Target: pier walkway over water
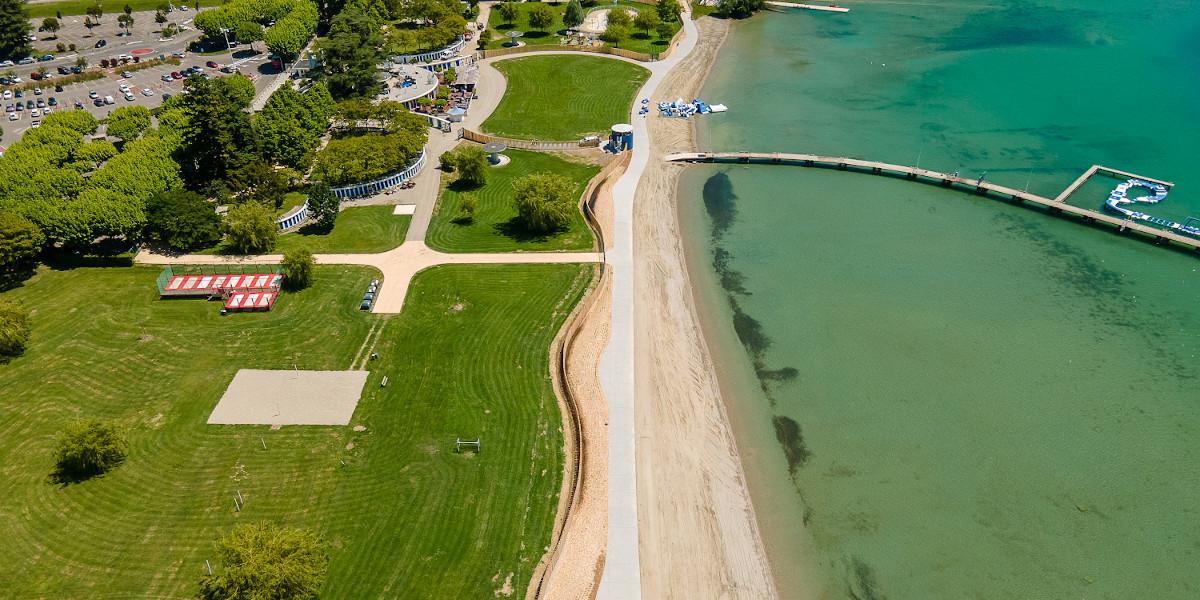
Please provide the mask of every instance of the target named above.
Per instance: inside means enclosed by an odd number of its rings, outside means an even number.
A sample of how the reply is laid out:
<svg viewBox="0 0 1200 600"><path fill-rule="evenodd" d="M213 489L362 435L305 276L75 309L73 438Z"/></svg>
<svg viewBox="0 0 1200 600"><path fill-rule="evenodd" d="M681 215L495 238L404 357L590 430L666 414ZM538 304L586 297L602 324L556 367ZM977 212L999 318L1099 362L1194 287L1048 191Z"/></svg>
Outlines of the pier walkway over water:
<svg viewBox="0 0 1200 600"><path fill-rule="evenodd" d="M981 195L989 195L1039 205L1056 214L1070 214L1092 223L1104 223L1116 227L1119 232L1130 230L1151 237L1157 242L1168 241L1200 252L1200 239L1147 225L1132 219L1116 217L1105 213L1068 204L1064 201L1096 173L1140 179L1172 188L1172 183L1097 165L1090 168L1054 199L976 179L914 167L852 158L786 153L726 152L722 153L671 153L665 157L668 162L766 164L778 164L855 171L879 175L897 176L916 181L938 184L944 187L965 189Z"/></svg>

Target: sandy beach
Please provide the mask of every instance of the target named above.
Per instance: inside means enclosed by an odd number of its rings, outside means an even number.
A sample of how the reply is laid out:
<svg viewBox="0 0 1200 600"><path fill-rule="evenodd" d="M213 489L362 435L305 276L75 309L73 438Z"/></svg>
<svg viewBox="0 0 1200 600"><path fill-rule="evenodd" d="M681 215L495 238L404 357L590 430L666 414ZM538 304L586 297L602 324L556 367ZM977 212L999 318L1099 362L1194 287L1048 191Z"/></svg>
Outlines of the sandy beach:
<svg viewBox="0 0 1200 600"><path fill-rule="evenodd" d="M683 250L676 210L676 179L681 167L668 166L660 159L665 153L694 150L694 134L690 121L650 117L651 159L638 185L634 224L636 328L637 472L642 588L644 598L778 598L778 594L761 538L714 367L697 314ZM728 21L701 19L698 23L700 38L691 55L667 76L654 98L695 97L729 28Z"/></svg>

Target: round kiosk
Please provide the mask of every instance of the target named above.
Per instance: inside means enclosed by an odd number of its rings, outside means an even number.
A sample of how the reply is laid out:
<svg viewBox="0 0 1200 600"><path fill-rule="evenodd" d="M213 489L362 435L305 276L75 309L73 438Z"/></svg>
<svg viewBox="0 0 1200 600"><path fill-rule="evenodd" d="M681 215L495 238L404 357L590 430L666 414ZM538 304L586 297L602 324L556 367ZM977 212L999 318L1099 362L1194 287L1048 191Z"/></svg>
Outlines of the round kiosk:
<svg viewBox="0 0 1200 600"><path fill-rule="evenodd" d="M609 147L614 152L628 151L633 149L633 126L630 124L616 124L611 127L611 131Z"/></svg>
<svg viewBox="0 0 1200 600"><path fill-rule="evenodd" d="M502 142L488 142L483 145L483 150L489 154L488 160L491 166L501 166L508 163L509 158L501 153L508 149L506 144Z"/></svg>

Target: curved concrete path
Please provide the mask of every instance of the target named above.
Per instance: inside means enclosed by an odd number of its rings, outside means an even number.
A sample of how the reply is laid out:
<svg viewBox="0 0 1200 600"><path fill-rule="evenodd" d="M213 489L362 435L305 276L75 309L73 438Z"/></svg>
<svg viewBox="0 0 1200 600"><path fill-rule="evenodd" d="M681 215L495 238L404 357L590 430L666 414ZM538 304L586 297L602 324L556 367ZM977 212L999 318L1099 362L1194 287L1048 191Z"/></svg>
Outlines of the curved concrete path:
<svg viewBox="0 0 1200 600"><path fill-rule="evenodd" d="M401 313L409 286L416 273L431 267L449 264L552 264L601 262L603 254L595 252L570 253L562 252L495 253L444 253L430 249L421 241L408 241L388 252L369 254L316 254L315 259L318 264L363 265L377 268L384 276L371 312L383 314ZM188 255L171 256L142 251L135 258L135 262L142 264L182 265L279 263L283 259L280 254L233 256Z"/></svg>
<svg viewBox="0 0 1200 600"><path fill-rule="evenodd" d="M637 186L650 157L650 144L646 118L635 114L642 98L650 98L667 73L690 54L699 36L688 6L682 15L684 33L673 53L666 60L640 64L651 70L651 76L640 89L630 110L630 122L634 129L634 151L629 167L613 188L614 212L614 231L606 259L612 268L612 324L609 344L602 355L599 370L601 386L609 409L608 541L604 568L597 597L602 600L630 600L641 598L641 580L637 508L634 383L634 345L633 206Z"/></svg>

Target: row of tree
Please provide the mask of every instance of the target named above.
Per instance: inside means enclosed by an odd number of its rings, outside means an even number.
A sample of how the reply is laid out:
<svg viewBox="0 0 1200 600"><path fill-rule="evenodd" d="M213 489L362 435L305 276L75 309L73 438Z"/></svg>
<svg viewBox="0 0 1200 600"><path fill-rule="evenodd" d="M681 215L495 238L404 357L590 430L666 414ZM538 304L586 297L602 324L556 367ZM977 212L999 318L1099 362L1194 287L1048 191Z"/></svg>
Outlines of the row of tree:
<svg viewBox="0 0 1200 600"><path fill-rule="evenodd" d="M320 14L316 3L311 0L233 0L213 9L202 12L195 17L193 23L210 38L223 39L226 33L242 42L265 41L270 51L287 60L295 58L316 30Z"/></svg>

